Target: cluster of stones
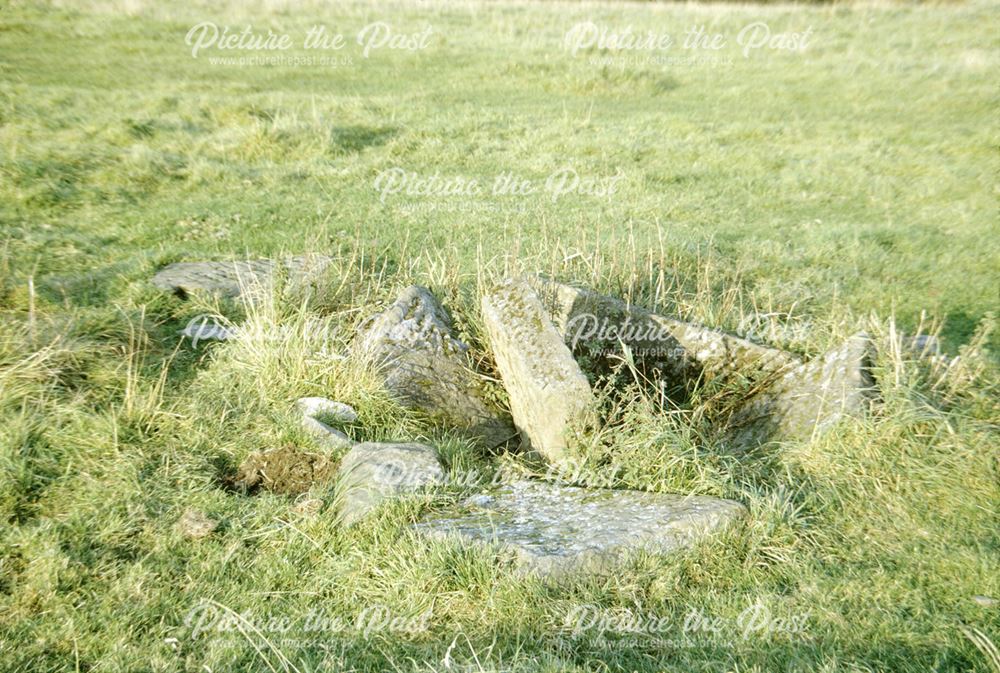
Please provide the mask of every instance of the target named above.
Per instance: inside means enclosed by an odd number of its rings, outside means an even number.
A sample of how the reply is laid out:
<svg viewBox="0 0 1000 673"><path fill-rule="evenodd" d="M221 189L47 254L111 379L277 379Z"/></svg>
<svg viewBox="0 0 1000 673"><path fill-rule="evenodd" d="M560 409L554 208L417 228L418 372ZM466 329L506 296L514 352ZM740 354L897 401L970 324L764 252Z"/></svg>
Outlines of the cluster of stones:
<svg viewBox="0 0 1000 673"><path fill-rule="evenodd" d="M592 291L538 278L505 280L480 298L485 332L510 403L509 415L491 404L490 380L475 368L467 345L454 335L449 314L428 289L408 286L385 310L371 317L360 327L350 355L373 366L397 401L485 449L511 446L518 437L521 448L555 464L570 459L600 422L596 397L583 367L606 369L625 347L641 372L674 394L682 394L692 382L717 377L739 377L753 392L733 414L723 431L733 449L741 452L771 441L804 440L830 428L842 417L864 413L875 389L870 369L874 346L863 333L810 361L715 330L660 315ZM547 574L606 571L623 558L640 550L666 552L688 545L746 516L742 504L717 498L574 487L531 481L511 483L435 513L415 526L419 533L507 550L525 571ZM357 523L387 500L443 484L446 476L435 448L416 443L355 443L343 429L357 422L357 414L346 404L312 396L297 400L303 428L326 453L318 455L290 447L251 455L241 466L236 482L244 488L264 487L278 492L302 493L314 482L335 482L339 515L346 524ZM238 294L247 286L242 276L272 277L279 268L301 283L307 263L300 261L171 265L153 279L159 286L181 294L198 289ZM347 450L338 463L330 456Z"/></svg>

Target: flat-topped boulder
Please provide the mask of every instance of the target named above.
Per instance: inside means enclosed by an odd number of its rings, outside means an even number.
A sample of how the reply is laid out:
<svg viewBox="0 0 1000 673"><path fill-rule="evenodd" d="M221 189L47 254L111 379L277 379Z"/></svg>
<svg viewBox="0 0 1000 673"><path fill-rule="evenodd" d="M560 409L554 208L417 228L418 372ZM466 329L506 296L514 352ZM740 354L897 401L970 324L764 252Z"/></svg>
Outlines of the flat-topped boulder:
<svg viewBox="0 0 1000 673"><path fill-rule="evenodd" d="M748 400L733 416L729 425L730 445L739 450L748 450L771 441L805 441L829 429L845 417L855 417L864 413L877 393L875 381L871 370L875 355L875 345L867 335L863 333L853 336L837 347L789 370L768 388Z"/></svg>
<svg viewBox="0 0 1000 673"><path fill-rule="evenodd" d="M431 447L416 443L362 443L354 446L343 458L337 473L340 487L339 510L342 522L347 526L360 520L388 499L415 492L443 481L444 475L436 451Z"/></svg>
<svg viewBox="0 0 1000 673"><path fill-rule="evenodd" d="M619 563L640 552L669 553L695 544L744 516L745 508L735 501L703 496L686 496L622 490L588 489L531 481L521 481L501 488L494 493L475 496L448 510L433 515L415 526L418 531L436 538L453 539L473 545L497 548L513 555L523 572L551 576L609 572Z"/></svg>
<svg viewBox="0 0 1000 673"><path fill-rule="evenodd" d="M596 401L589 383L560 334L549 319L533 289L523 280L507 280L482 297L483 320L504 386L508 393L514 422L529 448L555 463L570 456L574 447L596 422Z"/></svg>
<svg viewBox="0 0 1000 673"><path fill-rule="evenodd" d="M436 424L456 431L489 448L499 446L517 435L508 418L486 402L487 382L474 370L466 344L452 336L450 319L442 306L426 287L412 286L405 289L387 309L371 318L360 327L352 351L356 356L370 358L383 377L386 388L405 406L422 412Z"/></svg>
<svg viewBox="0 0 1000 673"><path fill-rule="evenodd" d="M279 276L286 278L292 285L303 285L318 277L330 263L330 258L322 255L292 256L281 260L266 259L234 261L181 262L168 265L154 275L151 282L158 288L184 297L191 293L201 292L228 297L238 297L248 290L272 287Z"/></svg>

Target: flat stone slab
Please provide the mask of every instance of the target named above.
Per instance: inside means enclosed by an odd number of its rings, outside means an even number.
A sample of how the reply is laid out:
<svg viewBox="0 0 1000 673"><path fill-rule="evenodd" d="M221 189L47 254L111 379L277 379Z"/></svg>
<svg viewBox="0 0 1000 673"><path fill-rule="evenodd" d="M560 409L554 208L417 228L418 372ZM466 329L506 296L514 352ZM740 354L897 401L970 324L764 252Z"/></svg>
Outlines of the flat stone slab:
<svg viewBox="0 0 1000 673"><path fill-rule="evenodd" d="M551 461L558 462L571 456L574 447L596 423L596 401L588 381L560 334L548 318L536 293L524 280L508 280L483 296L481 302L484 323L504 386L509 395L511 410L515 424L530 448Z"/></svg>
<svg viewBox="0 0 1000 673"><path fill-rule="evenodd" d="M416 443L362 443L354 446L343 458L337 474L341 491L339 510L342 522L347 526L356 523L388 499L416 491L443 482L444 474L436 450L431 447Z"/></svg>
<svg viewBox="0 0 1000 673"><path fill-rule="evenodd" d="M420 286L412 286L405 289L389 307L369 319L360 328L352 352L373 362L382 375L386 388L395 395L401 404L424 413L435 423L453 430L488 448L503 444L517 435L509 419L486 401L486 384L474 369L465 343L452 336L450 319L444 309L430 291Z"/></svg>
<svg viewBox="0 0 1000 673"><path fill-rule="evenodd" d="M331 261L329 257L318 255L293 256L282 260L263 259L239 261L183 262L168 265L155 274L151 281L156 288L184 296L193 292L203 292L228 297L239 297L246 289L271 287L279 274L284 274L292 284L303 284L323 272Z"/></svg>
<svg viewBox="0 0 1000 673"><path fill-rule="evenodd" d="M454 539L476 545L495 546L513 553L523 572L551 576L574 574L606 573L623 560L638 552L670 553L692 545L744 516L747 510L738 502L703 496L685 496L622 490L591 489L520 480L492 494L476 496L417 525L417 531L437 538Z"/></svg>

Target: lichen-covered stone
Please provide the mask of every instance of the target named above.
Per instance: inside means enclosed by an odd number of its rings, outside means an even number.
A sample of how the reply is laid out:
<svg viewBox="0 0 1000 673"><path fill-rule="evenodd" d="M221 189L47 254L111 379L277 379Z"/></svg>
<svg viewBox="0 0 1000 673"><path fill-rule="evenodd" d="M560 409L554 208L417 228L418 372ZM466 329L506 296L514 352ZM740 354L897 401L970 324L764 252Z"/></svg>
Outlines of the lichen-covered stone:
<svg viewBox="0 0 1000 673"><path fill-rule="evenodd" d="M360 329L353 350L356 355L371 359L383 375L386 387L406 406L423 412L440 425L459 432L488 448L499 446L517 435L509 420L487 403L484 393L485 382L473 369L467 353L468 346L452 336L450 321L443 308L429 290L416 285L405 289L390 307L368 320Z"/></svg>
<svg viewBox="0 0 1000 673"><path fill-rule="evenodd" d="M684 496L620 490L586 489L523 480L504 487L495 493L476 496L442 513L436 514L417 525L417 530L433 537L453 538L476 545L492 545L511 552L523 571L548 576L609 572L621 561L638 552L668 553L691 545L745 515L745 508L735 501L699 496Z"/></svg>
<svg viewBox="0 0 1000 673"><path fill-rule="evenodd" d="M587 380L563 339L545 313L538 297L525 281L508 280L482 297L482 311L484 323L504 386L509 395L511 409L515 424L531 449L554 462L570 457L574 448L596 421L596 401Z"/></svg>
<svg viewBox="0 0 1000 673"><path fill-rule="evenodd" d="M444 476L436 451L432 448L418 443L362 443L354 446L342 459L338 474L340 492L339 509L341 520L345 525L350 525L360 520L387 499L419 490L443 482Z"/></svg>
<svg viewBox="0 0 1000 673"><path fill-rule="evenodd" d="M729 433L731 446L739 450L748 450L770 441L806 440L829 429L843 418L859 415L865 411L876 391L874 378L871 371L876 348L870 338L864 333L852 337L843 344L809 361L787 371L767 389L757 394L735 413L730 422Z"/></svg>
<svg viewBox="0 0 1000 673"><path fill-rule="evenodd" d="M646 378L662 383L668 391L681 393L691 382L717 376L738 376L748 381L762 380L800 362L788 352L760 345L720 331L662 316L612 297L538 277L533 282L553 323L577 357L597 365L598 369L606 368L610 357L621 356L623 343L629 347L633 358Z"/></svg>
<svg viewBox="0 0 1000 673"><path fill-rule="evenodd" d="M268 259L237 261L199 262L181 262L168 265L155 274L151 281L153 285L163 290L184 296L193 292L203 292L229 297L239 297L245 290L264 289L271 287L279 274L283 274L292 284L299 285L306 284L323 272L331 261L328 257L316 255L290 257L279 261Z"/></svg>

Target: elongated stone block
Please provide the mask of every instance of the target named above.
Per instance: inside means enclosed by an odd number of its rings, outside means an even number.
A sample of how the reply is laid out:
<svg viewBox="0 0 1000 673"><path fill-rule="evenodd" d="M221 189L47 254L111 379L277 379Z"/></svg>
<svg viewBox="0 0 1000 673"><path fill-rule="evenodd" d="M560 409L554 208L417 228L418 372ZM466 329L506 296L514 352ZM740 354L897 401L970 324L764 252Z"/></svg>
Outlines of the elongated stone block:
<svg viewBox="0 0 1000 673"><path fill-rule="evenodd" d="M596 402L590 385L563 339L547 316L536 294L525 281L509 280L482 297L482 311L484 323L504 386L508 393L514 422L531 449L552 461L557 462L571 455L574 447L596 422Z"/></svg>
<svg viewBox="0 0 1000 673"><path fill-rule="evenodd" d="M284 274L291 283L298 285L307 283L321 274L331 262L330 258L319 255L293 256L282 260L263 259L236 261L183 262L168 265L154 275L151 282L157 288L177 294L183 297L192 292L204 292L227 297L238 297L248 290L252 291L271 287L279 274Z"/></svg>

